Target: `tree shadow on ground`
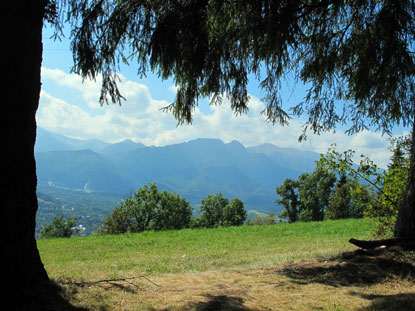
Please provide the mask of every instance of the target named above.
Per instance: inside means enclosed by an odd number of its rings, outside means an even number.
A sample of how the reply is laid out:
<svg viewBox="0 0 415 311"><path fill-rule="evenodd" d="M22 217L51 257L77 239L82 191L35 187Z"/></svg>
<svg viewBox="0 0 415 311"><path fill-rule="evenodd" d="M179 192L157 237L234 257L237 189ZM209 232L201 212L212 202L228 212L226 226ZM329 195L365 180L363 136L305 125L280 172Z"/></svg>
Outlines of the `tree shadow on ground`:
<svg viewBox="0 0 415 311"><path fill-rule="evenodd" d="M367 251L361 250L345 253L326 261L287 266L277 271L278 274L282 274L290 278L293 282L298 284L319 283L336 287L353 286L364 286L382 283L387 280L395 278L406 279L415 279L415 253L411 252L405 251L398 247L377 249Z"/></svg>
<svg viewBox="0 0 415 311"><path fill-rule="evenodd" d="M70 303L70 296L74 293L70 293L53 281L49 281L29 288L20 289L15 292L16 298L14 307L13 305L13 310L19 310L26 311L30 310L49 311L54 311L58 310L63 311L89 311L85 308L75 306Z"/></svg>
<svg viewBox="0 0 415 311"><path fill-rule="evenodd" d="M222 295L217 296L213 295L204 295L209 301L195 303L191 308L191 310L200 311L254 311L243 306L243 299L239 297L233 297Z"/></svg>
<svg viewBox="0 0 415 311"><path fill-rule="evenodd" d="M415 293L404 293L392 295L370 295L359 293L351 293L354 295L372 301L372 305L366 308L360 310L363 311L376 311L380 310L385 311L415 311Z"/></svg>
<svg viewBox="0 0 415 311"><path fill-rule="evenodd" d="M186 307L179 309L185 311L256 311L258 310L246 308L243 304L244 302L242 298L238 297L234 297L223 295L211 295L207 294L202 296L208 300L201 302L192 302ZM164 309L160 311L172 311L174 310L168 309Z"/></svg>

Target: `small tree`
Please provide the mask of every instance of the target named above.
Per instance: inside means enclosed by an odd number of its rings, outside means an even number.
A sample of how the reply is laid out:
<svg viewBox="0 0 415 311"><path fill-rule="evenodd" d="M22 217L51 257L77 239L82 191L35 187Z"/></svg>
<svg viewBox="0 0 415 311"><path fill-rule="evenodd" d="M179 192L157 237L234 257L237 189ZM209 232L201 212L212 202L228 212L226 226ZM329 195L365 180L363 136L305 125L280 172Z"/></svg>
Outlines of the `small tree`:
<svg viewBox="0 0 415 311"><path fill-rule="evenodd" d="M233 198L225 207L223 211L223 224L226 226L241 226L245 221L247 217L247 214L245 210L243 201L237 198Z"/></svg>
<svg viewBox="0 0 415 311"><path fill-rule="evenodd" d="M336 179L335 174L325 171L318 163L316 169L311 173L302 174L299 178L299 196L301 204L300 206L299 221L320 221L324 219L324 213L328 206L331 193Z"/></svg>
<svg viewBox="0 0 415 311"><path fill-rule="evenodd" d="M325 213L325 219L343 219L351 217L351 183L349 179L343 174L338 181L335 188L333 193L329 199L328 207Z"/></svg>
<svg viewBox="0 0 415 311"><path fill-rule="evenodd" d="M77 232L76 226L77 224L76 218L68 217L66 220L62 214L60 217L55 217L52 223L47 225L41 230L40 234L40 238L70 238L73 234Z"/></svg>
<svg viewBox="0 0 415 311"><path fill-rule="evenodd" d="M351 204L350 217L355 218L360 218L364 216L366 210L374 201L373 195L364 184L361 184L358 179L354 178L351 183L352 183L350 190Z"/></svg>
<svg viewBox="0 0 415 311"><path fill-rule="evenodd" d="M276 187L276 192L280 197L280 199L276 200L275 203L282 204L284 209L279 215L279 217L287 218L290 223L298 221L299 206L298 191L299 186L299 182L288 178L284 180L282 185Z"/></svg>
<svg viewBox="0 0 415 311"><path fill-rule="evenodd" d="M209 195L205 198L201 200L201 205L199 209L200 217L200 222L203 227L211 228L219 226L223 224L223 212L229 201L228 199L223 197L221 193L214 195Z"/></svg>

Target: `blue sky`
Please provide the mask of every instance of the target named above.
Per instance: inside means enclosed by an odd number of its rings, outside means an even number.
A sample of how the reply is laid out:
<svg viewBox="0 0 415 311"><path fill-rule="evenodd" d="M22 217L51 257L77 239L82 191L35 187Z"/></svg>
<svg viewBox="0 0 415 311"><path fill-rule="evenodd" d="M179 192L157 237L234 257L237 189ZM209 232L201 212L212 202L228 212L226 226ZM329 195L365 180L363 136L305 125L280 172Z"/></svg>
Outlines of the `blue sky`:
<svg viewBox="0 0 415 311"><path fill-rule="evenodd" d="M177 121L169 114L160 111L161 108L171 103L175 95L175 88L172 80L163 81L150 72L145 79L140 79L136 74L136 65L122 66L119 73L123 79L119 86L123 95L127 100L120 106L112 104L100 106L98 102L100 87L99 78L96 82L87 80L83 81L79 76L69 73L73 63L68 40L56 41L49 39L52 30L45 28L44 33L44 49L42 69L42 89L37 119L38 125L48 130L75 138L88 139L95 138L110 142L115 142L129 139L149 145L160 146L188 141L197 138L217 138L227 142L237 140L247 146L271 143L281 147L291 147L325 153L332 143L336 143L340 152L351 148L358 154L364 154L370 157L381 167L385 167L390 157L388 137L372 131L364 131L350 137L339 130L334 133L324 133L320 135L309 133L307 141L299 143L298 138L302 131L302 120L293 119L288 127L268 124L260 112L265 108L260 99L263 95L255 79L250 80L249 91L251 97L248 114L235 117L226 100L219 106L210 106L207 99L202 101L194 114L194 120L192 124L177 127ZM283 98L288 104L300 101L304 94L304 86L287 84L284 88ZM400 135L409 131L398 127L393 135Z"/></svg>

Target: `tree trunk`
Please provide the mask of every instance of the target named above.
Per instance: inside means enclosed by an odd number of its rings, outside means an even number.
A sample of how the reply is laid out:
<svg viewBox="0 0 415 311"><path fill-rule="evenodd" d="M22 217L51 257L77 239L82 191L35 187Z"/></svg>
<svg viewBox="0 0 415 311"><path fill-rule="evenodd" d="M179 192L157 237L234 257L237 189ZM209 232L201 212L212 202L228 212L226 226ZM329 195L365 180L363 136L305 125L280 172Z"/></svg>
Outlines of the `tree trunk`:
<svg viewBox="0 0 415 311"><path fill-rule="evenodd" d="M44 0L9 1L2 10L3 23L8 27L3 30L3 85L2 89L3 109L3 132L5 139L2 162L5 166L2 173L2 188L6 194L3 198L3 219L2 223L4 240L2 252L4 258L3 265L3 274L7 275L3 282L11 292L12 296L7 298L23 304L28 293L27 289L49 280L48 276L41 261L35 238L35 220L38 207L36 193L37 180L34 153L34 148L36 137L36 124L35 115L38 107L41 85L40 75L42 56L42 35L43 19L45 4Z"/></svg>
<svg viewBox="0 0 415 311"><path fill-rule="evenodd" d="M410 156L410 165L408 177L408 181L406 190L401 207L400 208L397 220L395 227L395 237L406 237L415 239L415 171L414 173L415 167L415 119L414 121L412 131L411 149Z"/></svg>

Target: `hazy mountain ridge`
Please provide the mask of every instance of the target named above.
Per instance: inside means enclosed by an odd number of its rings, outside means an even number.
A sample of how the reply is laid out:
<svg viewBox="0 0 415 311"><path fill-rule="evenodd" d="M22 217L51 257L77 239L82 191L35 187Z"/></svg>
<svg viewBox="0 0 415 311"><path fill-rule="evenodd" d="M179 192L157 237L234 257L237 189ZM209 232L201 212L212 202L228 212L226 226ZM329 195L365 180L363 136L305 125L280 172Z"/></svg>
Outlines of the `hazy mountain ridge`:
<svg viewBox="0 0 415 311"><path fill-rule="evenodd" d="M48 131L38 126L37 131L37 136L35 148L35 153L51 151L69 151L90 149L96 152L100 152L112 144L96 139L84 140L67 137L66 136Z"/></svg>
<svg viewBox="0 0 415 311"><path fill-rule="evenodd" d="M148 182L156 182L159 188L178 193L188 199L193 205L197 205L203 197L220 192L228 198L238 197L244 201L247 208L268 211L275 208L275 187L283 182L284 178L297 178L302 172L314 170L314 161L320 157L317 153L286 148L282 148L269 144L248 148L236 141L225 143L217 139L198 139L183 143L159 147L147 147L129 140L113 144L92 140L84 141L70 138L40 129L37 136L36 155L39 185L44 189L48 187L57 187L82 191L111 194L121 197L128 195Z"/></svg>

